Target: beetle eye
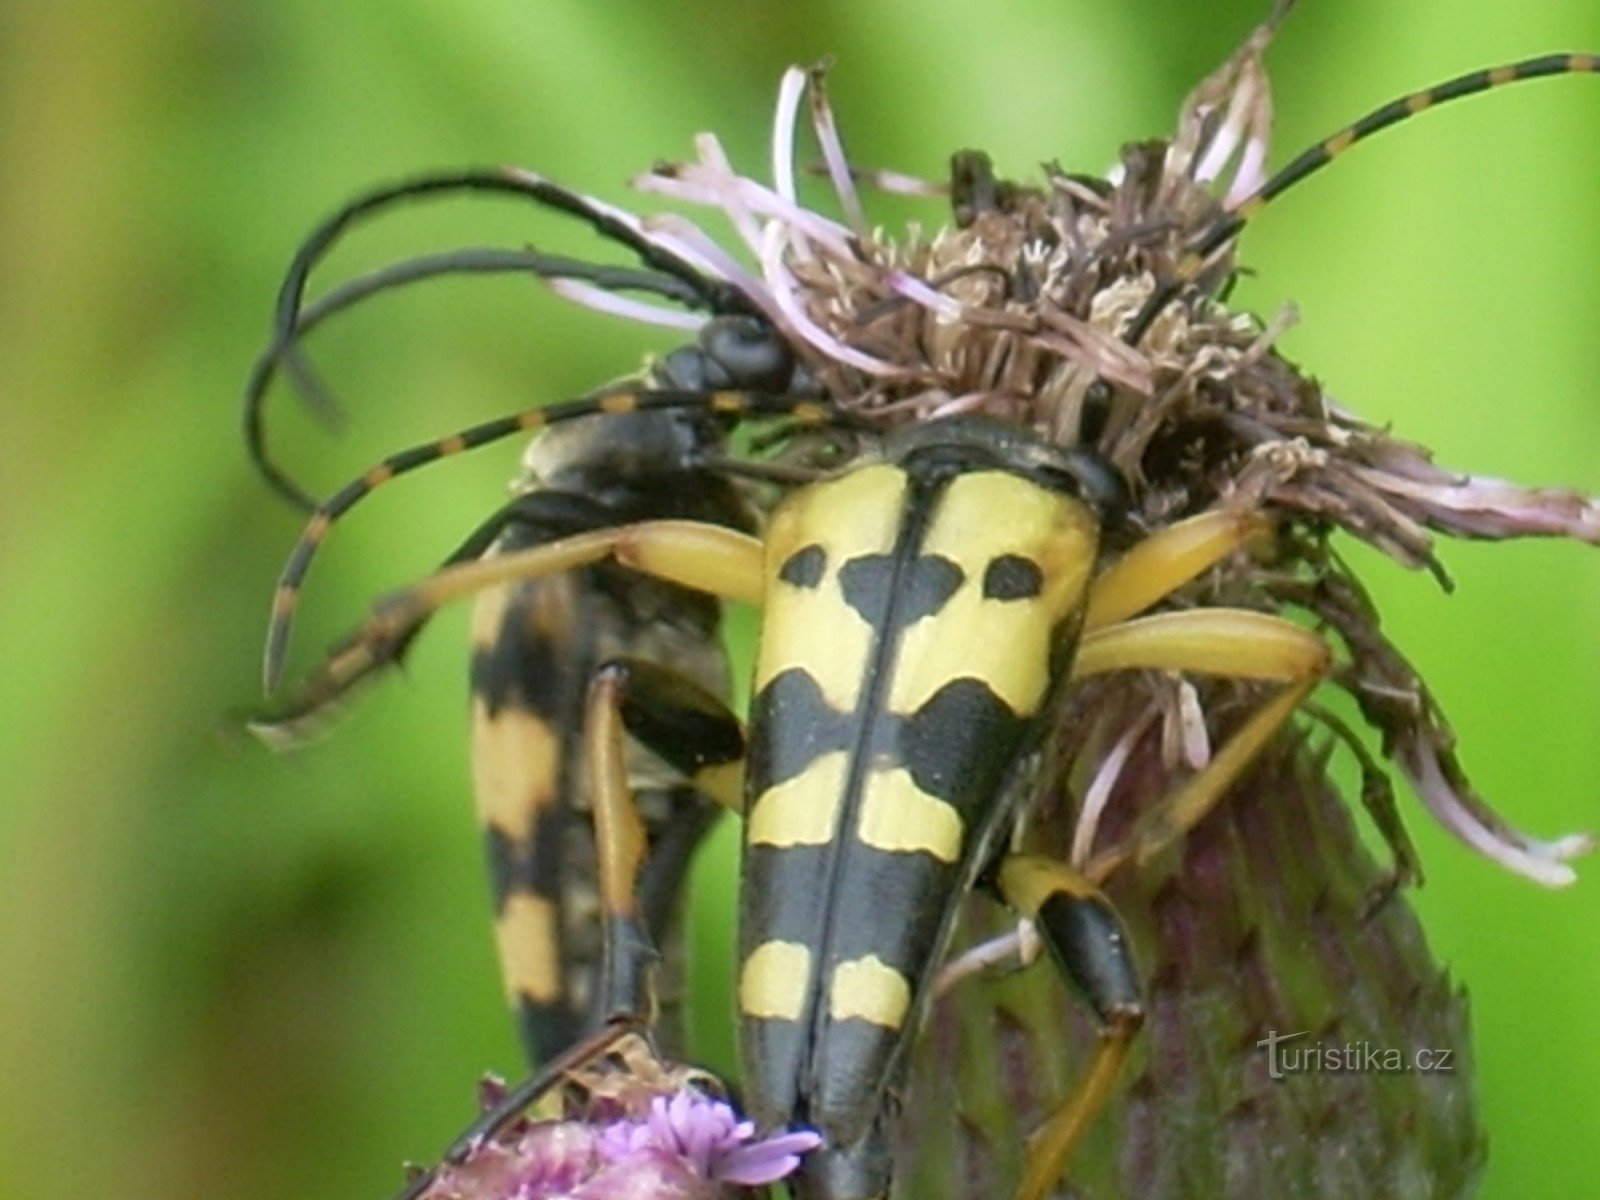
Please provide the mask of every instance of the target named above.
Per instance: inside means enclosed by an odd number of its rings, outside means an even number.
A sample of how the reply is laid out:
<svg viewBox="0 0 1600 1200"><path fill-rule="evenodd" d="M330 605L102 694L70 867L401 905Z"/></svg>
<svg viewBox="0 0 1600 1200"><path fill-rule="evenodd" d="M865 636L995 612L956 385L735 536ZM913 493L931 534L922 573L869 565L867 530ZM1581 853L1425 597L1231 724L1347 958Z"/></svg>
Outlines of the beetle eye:
<svg viewBox="0 0 1600 1200"><path fill-rule="evenodd" d="M726 373L726 380L718 382L718 386L742 387L760 390L782 391L788 388L794 365L789 347L777 330L765 322L749 317L729 317L708 322L698 339L705 356Z"/></svg>

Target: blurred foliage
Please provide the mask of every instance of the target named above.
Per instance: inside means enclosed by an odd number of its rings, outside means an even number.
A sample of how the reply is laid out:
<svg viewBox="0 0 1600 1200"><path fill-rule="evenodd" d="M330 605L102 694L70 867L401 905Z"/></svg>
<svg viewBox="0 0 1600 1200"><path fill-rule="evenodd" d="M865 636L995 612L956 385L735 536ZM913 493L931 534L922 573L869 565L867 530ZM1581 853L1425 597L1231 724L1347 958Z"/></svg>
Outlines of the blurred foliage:
<svg viewBox="0 0 1600 1200"><path fill-rule="evenodd" d="M430 1157L468 1114L476 1072L516 1065L498 994L465 781L462 616L453 613L418 649L405 684L379 688L325 744L287 761L240 741L225 714L251 698L270 583L299 523L245 469L234 404L288 254L312 221L362 186L434 164L513 160L615 200L632 172L687 151L694 130L718 129L737 161L760 163L781 68L835 54L834 97L857 161L938 176L951 148L981 145L1018 176L1042 159L1101 168L1122 140L1166 133L1182 94L1236 44L1266 1L1025 0L778 4L369 0L268 4L11 0L0 11L0 596L5 630L0 731L0 1196L283 1196L381 1200L398 1181L397 1159ZM1449 465L1600 491L1600 410L1592 396L1593 330L1600 325L1600 92L1580 78L1528 86L1434 114L1359 151L1264 217L1246 239L1243 303L1268 313L1293 298L1305 318L1285 346L1350 407L1432 444ZM1541 834L1598 826L1600 563L1575 545L1448 547L1457 596L1375 561L1368 578L1455 720L1479 786L1519 823ZM1600 1127L1600 862L1569 893L1547 894L1445 840L1412 808L1430 882L1416 898L1438 955L1472 990L1491 1154L1486 1196L1591 1194L1592 1137ZM337 438L276 397L273 436L284 457L324 491L389 449L623 372L668 339L563 305L524 280L440 283L374 302L317 337L314 351L351 411ZM1483 0L1304 3L1271 53L1280 117L1277 160L1383 99L1461 70L1550 49L1600 49L1600 11L1588 0L1509 6ZM427 473L377 499L336 536L307 593L303 657L338 633L376 592L425 570L499 497L517 451L509 446ZM492 243L594 251L559 219L501 202L462 200L386 219L337 255L324 279L427 247ZM708 955L727 946L725 858L707 873L696 933ZM708 1055L726 1063L729 1031L710 1009Z"/></svg>

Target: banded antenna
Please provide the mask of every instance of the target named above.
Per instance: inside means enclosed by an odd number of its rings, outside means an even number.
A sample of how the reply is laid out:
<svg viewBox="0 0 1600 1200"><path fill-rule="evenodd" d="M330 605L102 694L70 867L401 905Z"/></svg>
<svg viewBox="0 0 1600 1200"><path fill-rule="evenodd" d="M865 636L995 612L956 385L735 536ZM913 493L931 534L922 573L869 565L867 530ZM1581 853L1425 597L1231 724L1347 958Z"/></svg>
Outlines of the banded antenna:
<svg viewBox="0 0 1600 1200"><path fill-rule="evenodd" d="M1136 315L1124 336L1128 344L1137 345L1161 311L1202 272L1219 250L1232 240L1263 207L1355 145L1381 131L1440 104L1526 80L1579 73L1600 73L1600 54L1555 53L1472 72L1389 101L1300 154L1204 232L1180 262L1175 278L1159 285Z"/></svg>
<svg viewBox="0 0 1600 1200"><path fill-rule="evenodd" d="M740 421L779 416L799 426L861 426L863 419L828 402L808 397L737 390L700 390L617 387L579 399L534 407L472 426L451 435L394 452L316 505L280 576L273 600L263 664L264 690L272 693L280 680L301 588L313 558L336 521L377 489L400 476L443 459L521 433L533 433L555 424L585 417L665 410L700 410Z"/></svg>

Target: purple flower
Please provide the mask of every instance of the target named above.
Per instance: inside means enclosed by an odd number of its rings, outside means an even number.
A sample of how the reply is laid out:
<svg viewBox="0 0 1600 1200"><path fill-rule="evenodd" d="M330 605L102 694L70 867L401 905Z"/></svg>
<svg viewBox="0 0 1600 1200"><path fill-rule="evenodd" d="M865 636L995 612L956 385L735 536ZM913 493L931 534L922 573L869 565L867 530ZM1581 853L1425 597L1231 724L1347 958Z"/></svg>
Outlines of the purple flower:
<svg viewBox="0 0 1600 1200"><path fill-rule="evenodd" d="M601 1155L617 1163L652 1151L677 1156L704 1178L742 1186L758 1186L778 1181L797 1169L800 1155L821 1144L820 1136L808 1130L757 1138L753 1122L739 1119L730 1105L685 1088L670 1097L655 1096L644 1119L619 1121L600 1131Z"/></svg>
<svg viewBox="0 0 1600 1200"><path fill-rule="evenodd" d="M758 1187L781 1180L798 1168L801 1155L821 1144L821 1137L810 1130L758 1136L753 1122L740 1119L731 1106L685 1086L670 1094L654 1094L636 1115L601 1123L573 1120L532 1123L511 1140L481 1143L462 1163L445 1167L424 1195L424 1200L724 1200L733 1188Z"/></svg>

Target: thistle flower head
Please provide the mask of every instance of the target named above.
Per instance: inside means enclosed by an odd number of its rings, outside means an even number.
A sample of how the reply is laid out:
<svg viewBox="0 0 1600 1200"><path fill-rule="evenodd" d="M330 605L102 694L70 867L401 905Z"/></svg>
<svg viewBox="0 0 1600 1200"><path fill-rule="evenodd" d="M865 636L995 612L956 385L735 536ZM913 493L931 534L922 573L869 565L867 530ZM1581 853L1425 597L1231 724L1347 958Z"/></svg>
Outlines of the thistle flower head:
<svg viewBox="0 0 1600 1200"><path fill-rule="evenodd" d="M1600 502L1570 491L1527 487L1435 466L1426 448L1361 421L1273 348L1297 316L1290 307L1268 320L1230 310L1217 292L1236 267L1231 240L1190 276L1195 286L1159 312L1134 345L1125 335L1160 283L1177 277L1204 233L1250 200L1264 183L1272 123L1271 93L1262 57L1287 4L1281 4L1234 55L1186 97L1170 140L1130 143L1103 179L1049 168L1041 184L1026 186L996 179L981 152L956 154L950 183L938 185L852 167L828 101L822 67L790 69L779 86L769 183L735 171L715 135L699 135L696 161L658 168L634 180L639 191L716 210L737 232L743 259L681 216L623 217L648 237L738 290L780 331L837 403L890 426L971 412L1009 419L1063 444L1090 446L1119 467L1132 486L1133 514L1126 531L1106 536L1113 552L1185 515L1219 505L1272 512L1284 531L1272 571L1248 561L1222 567L1174 598L1179 605L1222 602L1273 611L1299 610L1337 632L1347 660L1333 682L1350 694L1426 807L1447 830L1490 859L1541 884L1560 887L1575 878L1569 861L1594 847L1589 834L1540 839L1514 828L1474 792L1457 758L1449 725L1415 670L1381 631L1376 612L1324 543L1336 528L1451 586L1433 545L1436 533L1485 540L1558 535L1600 545ZM1200 696L1174 680L1156 680L1134 719L1159 718L1170 761L1203 762L1207 712ZM915 226L895 233L869 227L858 183L949 198L955 222L929 233ZM812 126L839 216L824 215L800 203L794 151L802 110ZM1131 726L1105 732L1105 772L1116 769L1115 747L1135 735ZM1094 829L1085 826L1077 839L1085 853Z"/></svg>

